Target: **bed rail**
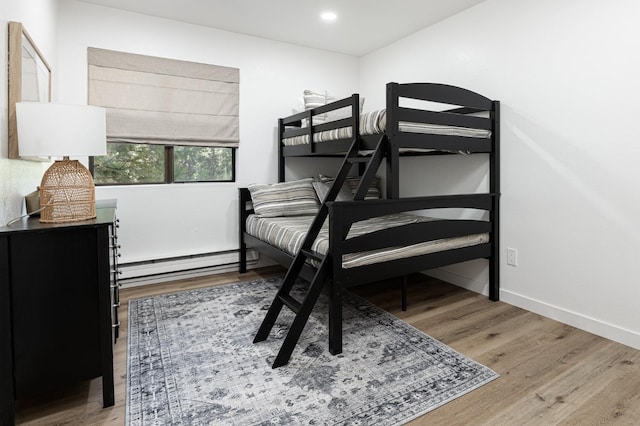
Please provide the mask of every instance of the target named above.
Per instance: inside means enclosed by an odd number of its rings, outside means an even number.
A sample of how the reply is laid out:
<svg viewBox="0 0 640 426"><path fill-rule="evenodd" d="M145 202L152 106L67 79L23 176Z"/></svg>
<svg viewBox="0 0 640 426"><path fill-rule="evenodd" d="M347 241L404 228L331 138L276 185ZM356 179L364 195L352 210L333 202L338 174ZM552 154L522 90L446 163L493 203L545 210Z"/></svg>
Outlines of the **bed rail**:
<svg viewBox="0 0 640 426"><path fill-rule="evenodd" d="M452 110L436 112L427 110L423 110L411 108L398 108L398 121L404 121L422 123L462 127L489 130L491 130L491 121L489 118L466 115L455 111L460 110Z"/></svg>
<svg viewBox="0 0 640 426"><path fill-rule="evenodd" d="M307 156L317 154L327 154L346 150L358 133L360 116L359 106L360 102L358 93L352 96L312 109L283 118L279 120L279 144L281 148L281 156ZM316 143L316 135L320 133L340 129L350 129L350 135L332 141L332 146L326 145L328 142ZM301 145L283 146L283 139L305 136L309 142ZM315 124L313 118L325 114L329 116L338 114L338 118L326 122ZM346 114L337 111L350 108L345 117L339 118Z"/></svg>
<svg viewBox="0 0 640 426"><path fill-rule="evenodd" d="M387 84L387 94L388 98L407 98L426 101L462 106L486 111L491 109L492 100L470 90L451 85L435 83L407 83L401 84L393 82Z"/></svg>
<svg viewBox="0 0 640 426"><path fill-rule="evenodd" d="M496 103L488 98L472 91L451 85L431 83L407 83L403 84L392 82L387 84L386 115L386 123L384 133L391 142L394 150L405 150L400 155L422 155L436 153L490 153L494 149L493 136ZM340 155L346 151L355 137L360 140L361 150L371 149L380 133L373 135L362 135L360 125L359 95L355 94L350 97L284 118L279 121L279 138L280 158L294 156L325 156ZM415 133L407 130L401 131L401 123L411 123L415 125L453 126L457 128L488 131L491 136L448 134ZM338 119L327 123L313 124L313 117L332 112L351 106L351 117ZM399 101L403 98L448 105L449 109L433 111L426 108L401 106ZM339 129L350 129L349 135L333 136L328 141L327 131L335 131ZM283 144L283 140L303 136L307 142L295 145Z"/></svg>
<svg viewBox="0 0 640 426"><path fill-rule="evenodd" d="M341 259L345 254L404 246L449 238L486 233L491 235L489 242L475 246L384 262L378 265L370 265L352 268L342 268L342 262L333 262L333 277L339 287L347 287L375 280L403 275L453 263L485 257L491 257L496 231L493 222L482 220L452 219L438 219L427 222L419 222L381 230L346 239L352 224L359 221L395 213L444 208L478 209L491 212L495 205L496 194L468 194L462 195L415 197L403 199L336 202L328 203L330 244L328 255L333 259ZM246 271L246 257L247 243L282 265L288 266L294 257L246 234L246 219L252 213L250 193L247 188L240 188L240 272ZM306 264L302 276L308 280L313 277L314 268Z"/></svg>
<svg viewBox="0 0 640 426"><path fill-rule="evenodd" d="M429 222L415 223L377 231L344 240L340 244L342 254L353 253L407 245L411 245L434 240L486 233L492 230L491 222L476 220L448 220L442 219Z"/></svg>
<svg viewBox="0 0 640 426"><path fill-rule="evenodd" d="M387 83L386 124L386 133L398 148L438 150L446 152L489 153L493 148L491 132L494 126L492 113L493 109L493 103L490 99L469 90L449 85L429 83L411 83L407 84ZM401 131L401 123L415 123L442 126L453 126L457 128L480 130L486 130L490 136L463 136L452 134L426 134ZM414 108L401 106L399 101L403 98L450 105L451 108L440 111L433 111L426 108ZM485 116L469 115L475 113L484 113Z"/></svg>
<svg viewBox="0 0 640 426"><path fill-rule="evenodd" d="M328 203L330 214L343 217L346 223L350 224L359 221L368 219L373 217L418 210L448 208L464 208L484 210L488 211L492 210L493 200L496 194L488 193L479 193L477 194L447 195L437 196L413 197L397 199L386 199L359 201L349 201Z"/></svg>
<svg viewBox="0 0 640 426"><path fill-rule="evenodd" d="M334 202L329 204L329 226L330 254L334 260L332 273L338 287L348 287L375 280L392 277L483 257L487 258L491 257L494 249L495 228L493 222L482 220L441 219L428 222L419 222L373 232L346 239L351 226L355 222L395 213L444 208L458 208L484 210L491 214L496 205L497 194L481 194L417 197L387 200L375 200L344 202ZM400 247L442 239L474 235L489 233L489 242L474 246L383 262L383 263L343 269L341 261L334 261L350 253Z"/></svg>

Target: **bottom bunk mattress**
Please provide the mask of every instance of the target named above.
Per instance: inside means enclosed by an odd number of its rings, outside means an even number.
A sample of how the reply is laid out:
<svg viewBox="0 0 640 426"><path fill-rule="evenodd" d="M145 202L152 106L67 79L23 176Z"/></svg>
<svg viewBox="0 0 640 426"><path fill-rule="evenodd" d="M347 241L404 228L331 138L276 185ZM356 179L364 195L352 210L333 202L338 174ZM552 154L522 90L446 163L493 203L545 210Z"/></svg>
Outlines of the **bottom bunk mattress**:
<svg viewBox="0 0 640 426"><path fill-rule="evenodd" d="M435 240L399 247L394 247L342 255L342 267L345 269L438 252L487 243L490 237L487 233ZM303 242L305 235L315 216L273 217L263 217L256 215L250 215L247 219L246 230L248 234L291 255L295 255L299 250ZM347 239L379 230L439 219L407 214L394 214L361 221L353 224L349 233ZM312 250L325 255L329 249L328 226L326 220L322 229L312 246Z"/></svg>

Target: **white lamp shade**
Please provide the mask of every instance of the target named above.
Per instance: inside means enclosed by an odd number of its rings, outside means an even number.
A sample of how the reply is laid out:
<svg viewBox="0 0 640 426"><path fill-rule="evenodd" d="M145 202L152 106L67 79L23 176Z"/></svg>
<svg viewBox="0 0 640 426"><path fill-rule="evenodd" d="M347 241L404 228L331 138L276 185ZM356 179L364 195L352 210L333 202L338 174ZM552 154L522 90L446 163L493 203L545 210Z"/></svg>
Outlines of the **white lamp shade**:
<svg viewBox="0 0 640 426"><path fill-rule="evenodd" d="M49 156L53 157L68 156L93 156L106 155L106 116L104 108L92 106L34 102L17 102L16 109L19 155L25 157Z"/></svg>

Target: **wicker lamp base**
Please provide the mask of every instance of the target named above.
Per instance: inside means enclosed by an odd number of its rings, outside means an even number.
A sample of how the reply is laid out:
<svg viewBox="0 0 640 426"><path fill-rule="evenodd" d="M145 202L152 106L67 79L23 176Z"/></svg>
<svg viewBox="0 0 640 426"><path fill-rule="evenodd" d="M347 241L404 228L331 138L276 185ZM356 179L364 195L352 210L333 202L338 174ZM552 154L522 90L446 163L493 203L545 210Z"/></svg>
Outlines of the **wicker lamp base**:
<svg viewBox="0 0 640 426"><path fill-rule="evenodd" d="M95 186L91 173L79 161L66 159L56 162L44 173L40 187L40 205L43 209L41 213L40 222L51 223L60 223L86 220L96 217L95 200Z"/></svg>

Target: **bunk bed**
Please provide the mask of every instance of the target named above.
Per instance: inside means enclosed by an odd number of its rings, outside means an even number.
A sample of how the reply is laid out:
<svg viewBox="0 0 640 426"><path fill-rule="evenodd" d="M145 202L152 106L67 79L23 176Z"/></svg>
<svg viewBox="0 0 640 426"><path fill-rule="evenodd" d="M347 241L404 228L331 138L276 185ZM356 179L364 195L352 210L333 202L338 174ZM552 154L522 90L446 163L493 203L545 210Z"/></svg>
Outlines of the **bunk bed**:
<svg viewBox="0 0 640 426"><path fill-rule="evenodd" d="M342 352L342 292L349 287L475 259L486 258L489 262L489 299L499 300L499 103L469 90L449 85L428 83L390 84L386 86L386 109L361 114L359 94L286 117L279 120L279 184L255 185L239 189L240 213L240 272L246 271L246 250L251 247L289 269L253 342L266 339L282 308L287 307L295 312L296 316L273 364L274 368L287 363L320 292L325 289L329 297L329 348L332 355ZM480 193L401 198L399 177L400 157L407 155L471 155L478 153L489 154L489 192ZM285 161L291 157L320 157L337 156L344 158L336 175L327 181L326 194L314 209L309 192L312 178L289 183L285 182ZM474 209L488 212L487 220L439 219L425 217L424 212L444 208ZM386 167L386 199L370 199L366 196L382 164ZM280 215L264 208L263 201L282 192L288 194ZM303 301L295 300L289 293L298 276L311 283ZM348 180L356 182L349 197L345 196L345 186ZM352 176L353 166L357 167L357 179ZM406 286L403 290L403 306L406 302ZM296 209L301 206L304 215L297 214ZM292 210L289 201L298 203ZM433 110L436 103L441 109Z"/></svg>

